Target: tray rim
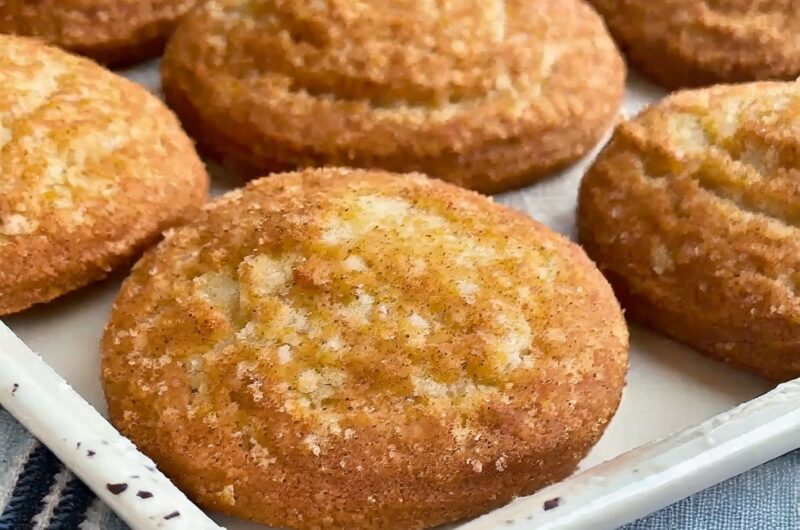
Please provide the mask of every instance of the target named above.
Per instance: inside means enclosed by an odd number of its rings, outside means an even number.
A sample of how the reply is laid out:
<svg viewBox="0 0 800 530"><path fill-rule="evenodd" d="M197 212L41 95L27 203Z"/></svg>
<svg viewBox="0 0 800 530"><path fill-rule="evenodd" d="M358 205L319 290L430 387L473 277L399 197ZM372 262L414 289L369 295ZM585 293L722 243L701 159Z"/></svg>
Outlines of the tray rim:
<svg viewBox="0 0 800 530"><path fill-rule="evenodd" d="M613 529L797 448L800 435L800 383L799 379L782 384L763 395L693 426L626 452L526 497L521 497L504 506L456 527L465 530L485 530L502 525L510 530L536 527L544 530ZM37 354L36 354L0 320L0 403L135 530L154 528L153 517L175 529L210 529L221 528L158 471L151 460L141 453ZM150 500L145 504L133 495L115 495L105 486L118 480L121 473L127 476L146 475L149 490L157 493L157 503ZM178 507L183 517L165 521L163 516L174 511ZM84 451L90 446L97 451L97 458L86 460Z"/></svg>

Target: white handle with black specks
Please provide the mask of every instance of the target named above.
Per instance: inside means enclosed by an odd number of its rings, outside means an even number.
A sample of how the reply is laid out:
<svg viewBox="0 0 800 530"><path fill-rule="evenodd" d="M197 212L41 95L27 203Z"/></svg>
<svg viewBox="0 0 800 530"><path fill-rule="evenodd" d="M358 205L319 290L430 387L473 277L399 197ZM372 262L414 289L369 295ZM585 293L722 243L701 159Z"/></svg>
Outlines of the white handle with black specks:
<svg viewBox="0 0 800 530"><path fill-rule="evenodd" d="M181 530L221 530L219 526L195 505L158 470L153 462L140 452L36 354L32 351L4 324L0 321L0 404L45 445L72 471L79 477L134 530L156 529Z"/></svg>

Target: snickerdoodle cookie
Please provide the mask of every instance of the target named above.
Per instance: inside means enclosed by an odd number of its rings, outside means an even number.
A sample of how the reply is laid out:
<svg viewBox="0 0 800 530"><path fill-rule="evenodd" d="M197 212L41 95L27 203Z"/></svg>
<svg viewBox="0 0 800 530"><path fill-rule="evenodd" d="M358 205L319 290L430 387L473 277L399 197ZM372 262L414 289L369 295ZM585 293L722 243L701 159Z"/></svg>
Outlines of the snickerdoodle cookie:
<svg viewBox="0 0 800 530"><path fill-rule="evenodd" d="M59 46L109 64L130 63L158 55L177 22L199 0L0 0L0 33L16 34L36 37Z"/></svg>
<svg viewBox="0 0 800 530"><path fill-rule="evenodd" d="M201 206L207 196L208 178L191 142L169 110L145 89L115 75L92 62L26 38L0 35L0 222L0 315L21 310L35 303L44 302L105 276L110 269L125 262L157 238L162 230L184 219Z"/></svg>
<svg viewBox="0 0 800 530"><path fill-rule="evenodd" d="M206 507L273 525L300 528L424 528L471 516L567 476L600 436L618 404L626 372L627 330L611 288L580 248L526 217L467 190L426 177L357 170L321 169L265 177L212 203L199 219L170 233L136 265L117 299L103 341L103 375L112 421L191 496Z"/></svg>
<svg viewBox="0 0 800 530"><path fill-rule="evenodd" d="M383 168L398 171L418 170L465 187L490 193L522 186L578 158L594 145L615 117L624 90L625 64L598 15L581 0L483 0L417 1L349 0L277 2L273 0L214 0L206 3L186 17L167 47L162 69L166 99L204 149L255 175L289 167L331 165Z"/></svg>
<svg viewBox="0 0 800 530"><path fill-rule="evenodd" d="M760 82L677 93L620 126L583 181L580 197L579 222L582 242L615 287L629 315L715 357L778 381L800 376L800 83Z"/></svg>
<svg viewBox="0 0 800 530"><path fill-rule="evenodd" d="M800 75L800 2L796 0L770 0L764 1L742 0L589 0L605 18L612 33L628 56L631 64L655 81L668 88L708 85L723 82L736 82L775 79L792 80Z"/></svg>

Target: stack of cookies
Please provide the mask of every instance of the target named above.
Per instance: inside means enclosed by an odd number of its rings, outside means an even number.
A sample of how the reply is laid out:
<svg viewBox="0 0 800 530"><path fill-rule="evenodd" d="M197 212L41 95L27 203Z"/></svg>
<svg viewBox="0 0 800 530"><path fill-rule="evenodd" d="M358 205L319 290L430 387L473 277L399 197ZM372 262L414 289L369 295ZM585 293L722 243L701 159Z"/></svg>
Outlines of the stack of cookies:
<svg viewBox="0 0 800 530"><path fill-rule="evenodd" d="M138 259L117 298L104 336L102 373L112 421L201 506L272 525L296 528L426 528L471 517L567 477L597 441L619 405L627 368L628 334L618 298L629 316L724 361L778 381L800 375L800 83L788 81L800 73L799 19L792 0L771 2L550 0L280 0L0 1L0 34L0 53L0 315L17 312L72 291ZM580 246L482 195L530 185L585 156L615 123L624 93L626 69L617 45L646 76L669 88L744 81L675 93L619 127L580 185ZM168 40L161 65L166 106L143 89L66 49L113 66L159 55ZM209 179L192 141L204 155L254 180L206 204Z"/></svg>

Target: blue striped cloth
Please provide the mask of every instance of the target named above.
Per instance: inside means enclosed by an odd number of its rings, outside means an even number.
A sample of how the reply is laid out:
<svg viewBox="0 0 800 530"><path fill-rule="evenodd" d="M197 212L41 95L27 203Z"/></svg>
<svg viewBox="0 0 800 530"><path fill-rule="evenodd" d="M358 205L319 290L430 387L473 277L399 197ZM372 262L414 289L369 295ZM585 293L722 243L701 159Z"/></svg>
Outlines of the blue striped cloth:
<svg viewBox="0 0 800 530"><path fill-rule="evenodd" d="M44 447L29 434L6 412L0 408L0 530L126 530L126 526ZM800 530L800 451L796 451L728 481L699 493L645 518L625 526L622 530Z"/></svg>
<svg viewBox="0 0 800 530"><path fill-rule="evenodd" d="M63 466L51 452L34 438L4 410L0 409L0 530L120 530L126 530L127 526L118 519L82 482Z"/></svg>

